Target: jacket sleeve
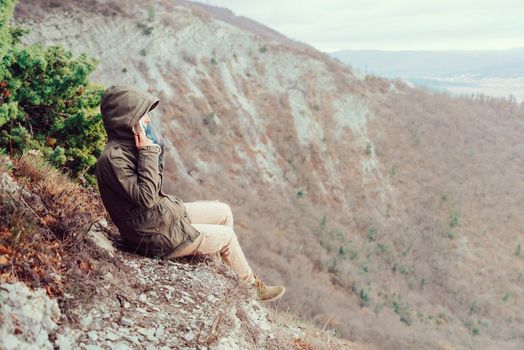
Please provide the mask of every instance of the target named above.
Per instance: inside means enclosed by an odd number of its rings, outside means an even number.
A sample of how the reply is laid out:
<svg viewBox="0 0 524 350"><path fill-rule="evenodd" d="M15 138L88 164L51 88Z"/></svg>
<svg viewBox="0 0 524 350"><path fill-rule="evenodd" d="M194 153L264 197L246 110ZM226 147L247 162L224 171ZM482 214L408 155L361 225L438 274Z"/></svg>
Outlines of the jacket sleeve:
<svg viewBox="0 0 524 350"><path fill-rule="evenodd" d="M161 178L158 167L158 158L161 148L157 145L142 147L139 152L137 165L125 158L120 150L116 149L111 152L110 163L114 175L114 179L116 183L112 186L115 191L137 205L148 208L153 206L158 201L158 195L161 184Z"/></svg>

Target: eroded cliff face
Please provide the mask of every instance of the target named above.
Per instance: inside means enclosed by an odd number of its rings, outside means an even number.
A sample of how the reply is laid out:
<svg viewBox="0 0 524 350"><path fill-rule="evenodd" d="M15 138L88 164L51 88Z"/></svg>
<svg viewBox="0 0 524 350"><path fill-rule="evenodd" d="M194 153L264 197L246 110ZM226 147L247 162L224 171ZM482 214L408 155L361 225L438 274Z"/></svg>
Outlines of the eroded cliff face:
<svg viewBox="0 0 524 350"><path fill-rule="evenodd" d="M392 349L410 345L420 348L457 347L495 344L516 349L523 319L516 308L524 298L523 257L517 250L523 242L524 171L524 108L501 100L454 98L408 87L405 83L354 74L352 70L304 44L297 43L244 18L238 18L222 9L175 1L128 2L92 1L77 5L67 2L55 7L18 5L16 18L33 29L25 41L64 45L77 54L85 53L100 60L92 80L107 85L128 82L159 96L161 103L152 116L160 119L167 146L166 189L187 201L216 198L232 205L237 235L255 269L272 281L287 284L288 291L282 305L341 331L347 337L375 342Z"/></svg>

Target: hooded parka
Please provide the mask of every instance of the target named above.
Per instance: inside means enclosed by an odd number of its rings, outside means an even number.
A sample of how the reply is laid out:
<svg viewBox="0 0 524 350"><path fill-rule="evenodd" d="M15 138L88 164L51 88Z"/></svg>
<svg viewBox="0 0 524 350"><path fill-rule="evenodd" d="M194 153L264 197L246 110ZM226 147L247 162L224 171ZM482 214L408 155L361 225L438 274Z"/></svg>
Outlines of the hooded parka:
<svg viewBox="0 0 524 350"><path fill-rule="evenodd" d="M140 254L151 257L172 258L176 252L195 240L199 233L191 224L181 198L174 195L167 195L162 190L163 172L164 164L159 159L161 148L157 145L146 146L138 150L135 143L133 126L144 114L157 106L159 99L131 86L123 85L113 85L104 92L100 107L104 125L108 138L106 146L96 164L96 175L99 189L103 203L110 216L129 248Z"/></svg>

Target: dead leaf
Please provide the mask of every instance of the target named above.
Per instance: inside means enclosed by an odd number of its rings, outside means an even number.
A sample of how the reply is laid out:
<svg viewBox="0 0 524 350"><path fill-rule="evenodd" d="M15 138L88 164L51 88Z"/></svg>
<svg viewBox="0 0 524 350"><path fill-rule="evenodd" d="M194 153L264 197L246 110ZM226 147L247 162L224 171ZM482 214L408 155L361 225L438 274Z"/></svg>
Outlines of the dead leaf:
<svg viewBox="0 0 524 350"><path fill-rule="evenodd" d="M87 272L92 270L92 264L90 262L80 261L79 264L80 269Z"/></svg>
<svg viewBox="0 0 524 350"><path fill-rule="evenodd" d="M11 247L3 245L0 244L0 254L6 254L11 255L12 253L13 252Z"/></svg>
<svg viewBox="0 0 524 350"><path fill-rule="evenodd" d="M13 282L13 276L9 273L5 272L7 273L0 274L0 282L4 283L8 283Z"/></svg>
<svg viewBox="0 0 524 350"><path fill-rule="evenodd" d="M0 265L7 265L9 262L9 258L8 260L7 255L0 255Z"/></svg>

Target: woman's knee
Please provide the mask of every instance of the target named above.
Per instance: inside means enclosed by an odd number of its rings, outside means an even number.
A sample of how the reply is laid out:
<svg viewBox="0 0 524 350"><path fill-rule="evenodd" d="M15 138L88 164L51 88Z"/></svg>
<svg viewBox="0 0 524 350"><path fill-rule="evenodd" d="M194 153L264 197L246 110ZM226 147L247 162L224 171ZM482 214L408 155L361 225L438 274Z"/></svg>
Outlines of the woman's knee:
<svg viewBox="0 0 524 350"><path fill-rule="evenodd" d="M221 223L223 225L224 225L228 226L232 228L233 226L233 216L232 209L230 205L224 202L218 202L220 206L220 210L222 213L223 219Z"/></svg>
<svg viewBox="0 0 524 350"><path fill-rule="evenodd" d="M231 228L223 225L211 224L192 224L196 229L200 231L202 235L201 239L201 243L199 245L198 252L202 254L209 254L217 252L223 252L224 250L228 250L231 245L234 244L237 239L234 230Z"/></svg>
<svg viewBox="0 0 524 350"><path fill-rule="evenodd" d="M229 245L232 242L237 240L237 237L235 231L231 228L229 228L224 231L225 234L224 239L225 240L228 242Z"/></svg>

